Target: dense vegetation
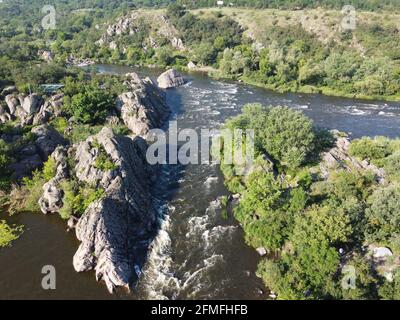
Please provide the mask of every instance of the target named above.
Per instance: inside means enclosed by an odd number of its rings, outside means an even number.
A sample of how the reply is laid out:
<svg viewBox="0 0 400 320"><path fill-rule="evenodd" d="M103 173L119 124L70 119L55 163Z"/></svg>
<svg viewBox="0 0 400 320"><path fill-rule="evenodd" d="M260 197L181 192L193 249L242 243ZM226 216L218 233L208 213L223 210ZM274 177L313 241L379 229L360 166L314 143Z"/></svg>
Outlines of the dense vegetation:
<svg viewBox="0 0 400 320"><path fill-rule="evenodd" d="M322 176L316 155L332 146L333 138L328 132L314 128L310 120L297 111L284 108L267 108L260 105L247 105L242 115L227 121L226 128L255 128L256 164L247 176L235 175L235 165L221 165L229 190L241 193L241 199L235 210L235 216L243 226L247 243L255 248L264 247L270 254L260 263L258 272L270 289L277 293L279 299L392 299L399 296L400 272L395 262L388 262L394 275L392 283L386 279L382 270L373 263L368 250L368 245L388 246L396 256L400 253L399 239L400 221L399 181L398 177L400 146L398 140L391 140L381 137L375 139L363 138L352 143L350 153L360 159L383 165L386 170L385 183L378 183L375 173L354 167L331 169L327 178ZM346 266L354 267L356 272L355 287L350 289L342 286ZM282 149L276 148L276 144L284 145ZM266 156L272 163L266 162Z"/></svg>
<svg viewBox="0 0 400 320"><path fill-rule="evenodd" d="M18 227L14 226L9 226L5 221L1 220L0 221L0 248L8 246L10 246L12 242L13 241L17 239L23 231L23 227L21 226Z"/></svg>
<svg viewBox="0 0 400 320"><path fill-rule="evenodd" d="M124 35L115 40L117 47L112 49L97 42L105 32L108 22L114 22L116 17L135 7L132 2L126 1L107 2L98 0L82 1L57 1L53 4L57 9L57 26L55 30L45 30L40 26L44 14L40 11L45 2L37 0L29 3L21 2L11 5L6 2L1 4L0 35L0 88L9 83L15 83L22 92L37 91L38 84L59 82L69 71L64 68L66 60L71 57L83 59L88 58L99 62L138 65L173 66L184 69L190 60L201 66L210 66L216 69L215 76L239 79L275 90L286 91L320 92L338 95L375 98L399 99L400 73L399 36L395 22L361 21L355 31L339 32L336 39L326 43L300 26L292 23L280 24L277 16L267 17L265 21L273 20L272 25L262 26L262 35L254 41L247 37L235 17L235 13L227 14L223 11L215 11L211 14L200 12L194 14L186 9L194 6L193 2L175 1L141 1L135 6L164 6L171 3L165 13L168 19L177 30L187 50L178 50L170 45L170 40L156 35L148 21L143 21L136 33ZM238 5L281 8L307 8L317 6L314 1L303 0L289 1L247 1L232 1ZM396 7L396 1L352 1L359 9L373 9ZM54 56L52 63L43 63L38 50L50 50ZM318 5L340 9L345 1L318 1ZM214 2L196 2L195 7L214 6ZM318 22L329 21L327 12L323 17L310 17ZM152 46L149 37L153 38L158 45ZM291 14L284 16L290 22ZM333 21L340 25L340 18ZM85 8L90 10L77 10Z"/></svg>
<svg viewBox="0 0 400 320"><path fill-rule="evenodd" d="M398 9L399 7L398 1L394 0L383 0L379 1L371 0L321 0L317 1L313 0L232 0L225 2L231 3L235 6L244 7L267 8L292 9L314 8L322 6L328 8L340 9L346 5L352 5L359 9L368 10L391 9ZM189 7L210 7L215 6L215 1L209 0L200 0L195 2L188 0L178 0L179 3L187 5ZM168 3L172 1L164 1Z"/></svg>

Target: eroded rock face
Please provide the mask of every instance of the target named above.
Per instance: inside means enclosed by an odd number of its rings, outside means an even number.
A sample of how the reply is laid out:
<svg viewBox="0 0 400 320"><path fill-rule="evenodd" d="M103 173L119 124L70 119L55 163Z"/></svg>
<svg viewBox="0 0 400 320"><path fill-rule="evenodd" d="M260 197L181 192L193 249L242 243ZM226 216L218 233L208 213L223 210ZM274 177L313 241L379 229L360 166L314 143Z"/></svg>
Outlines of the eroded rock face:
<svg viewBox="0 0 400 320"><path fill-rule="evenodd" d="M157 78L158 86L163 89L171 88L180 86L186 83L185 82L184 78L174 69L170 69L163 73Z"/></svg>
<svg viewBox="0 0 400 320"><path fill-rule="evenodd" d="M58 146L51 156L54 160L56 164L56 176L43 185L43 195L39 200L39 204L41 211L45 214L58 212L62 208L63 204L63 193L62 189L60 185L61 181L68 178L67 152L67 148L62 146Z"/></svg>
<svg viewBox="0 0 400 320"><path fill-rule="evenodd" d="M45 124L46 125L41 125L36 127L32 129L32 133L36 134L36 141L35 143L39 151L39 153L44 162L53 152L58 146L67 144L67 142L55 129L50 126Z"/></svg>
<svg viewBox="0 0 400 320"><path fill-rule="evenodd" d="M169 20L165 16L158 12L147 12L139 10L134 10L129 13L119 18L112 24L107 27L106 31L96 43L102 46L107 46L113 50L121 45L123 51L127 49L125 45L119 41L122 36L127 35L133 35L137 33L142 32L147 35L142 43L142 48L147 51L150 47L154 49L160 47L162 43L161 41L167 40L172 46L178 50L186 50L185 46L182 40L179 36L179 32Z"/></svg>
<svg viewBox="0 0 400 320"><path fill-rule="evenodd" d="M156 168L148 164L145 158L145 154L147 147L145 140L138 136L134 138L115 136L110 128L103 128L99 134L91 137L77 147L76 157L77 163L76 170L79 181L89 182L103 188L105 193L103 198L92 203L78 222L76 226L76 235L81 244L73 259L73 264L76 271L81 272L95 269L97 280L104 280L109 291L113 292L115 287L122 286L128 287L135 279L136 246L139 241L148 238L153 229L156 220L156 216L151 204L151 186L156 177ZM116 169L107 172L103 172L96 168L96 159L98 155L98 145L102 146L110 159L116 165Z"/></svg>
<svg viewBox="0 0 400 320"><path fill-rule="evenodd" d="M30 115L36 113L38 110L42 101L42 98L36 94L34 93L32 94L27 96L23 99L23 103L21 103L22 107L25 111L26 113Z"/></svg>
<svg viewBox="0 0 400 320"><path fill-rule="evenodd" d="M326 179L329 175L329 169L339 169L350 170L354 169L360 171L369 171L374 172L380 184L384 182L385 173L383 169L379 168L365 160L361 161L349 155L350 141L347 137L338 137L336 141L336 146L329 151L322 154L322 161L320 165L321 172Z"/></svg>
<svg viewBox="0 0 400 320"><path fill-rule="evenodd" d="M10 94L5 97L5 101L8 107L10 114L13 115L15 114L17 106L19 105L19 101L18 100L14 95Z"/></svg>
<svg viewBox="0 0 400 320"><path fill-rule="evenodd" d="M150 129L160 127L167 119L169 117L170 111L166 103L164 93L158 89L150 79L140 79L136 74L132 73L128 74L129 80L128 84L131 88L131 91L122 94L117 98L116 107L117 112L121 117L126 126L131 130L134 135L145 136Z"/></svg>

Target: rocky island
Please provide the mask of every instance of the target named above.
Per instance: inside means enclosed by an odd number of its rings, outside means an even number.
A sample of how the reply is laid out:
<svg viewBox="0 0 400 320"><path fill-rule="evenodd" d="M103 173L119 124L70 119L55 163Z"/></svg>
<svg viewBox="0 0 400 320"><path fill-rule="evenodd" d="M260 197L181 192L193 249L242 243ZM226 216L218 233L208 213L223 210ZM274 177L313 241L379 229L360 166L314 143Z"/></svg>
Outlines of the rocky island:
<svg viewBox="0 0 400 320"><path fill-rule="evenodd" d="M127 127L127 135L115 134L112 128L105 125L97 134L91 135L83 141L71 144L67 133L65 137L50 125L52 119L63 115L63 95L57 94L47 98L34 94L27 96L16 93L8 93L5 98L9 110L1 110L6 121L17 121L21 130L27 130L33 126L29 133L33 137L31 141L22 146L21 160L9 165L14 178L19 179L30 174L35 169L40 169L45 161L52 169L51 177L45 179L38 205L44 214L60 213L63 218L68 219L68 227L76 230L76 236L81 243L73 259L74 269L79 272L95 270L97 280L103 280L111 293L118 287L128 287L133 284L140 272L141 266L136 256L137 252L145 250L149 244L158 226L156 211L152 203L152 186L157 179L158 167L149 165L146 160L147 143L145 139L149 129L162 127L169 116L169 108L166 104L164 93L148 78L142 79L135 73L125 75L125 86L128 90L118 95L114 103L114 109L109 110L107 119L113 118L112 123L121 123ZM79 214L67 197L77 197L76 188L85 194L84 188L91 190L91 197ZM1 138L5 141L15 141L20 138L12 135L2 134ZM21 188L11 191L12 196L17 197ZM72 118L68 127L74 126ZM66 132L72 129L65 128Z"/></svg>

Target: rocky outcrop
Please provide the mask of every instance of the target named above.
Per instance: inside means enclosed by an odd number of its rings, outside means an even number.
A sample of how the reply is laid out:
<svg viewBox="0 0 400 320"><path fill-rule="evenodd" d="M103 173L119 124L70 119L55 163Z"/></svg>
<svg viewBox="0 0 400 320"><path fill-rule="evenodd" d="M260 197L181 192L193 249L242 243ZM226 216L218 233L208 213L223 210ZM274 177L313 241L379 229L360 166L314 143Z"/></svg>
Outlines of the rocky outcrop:
<svg viewBox="0 0 400 320"><path fill-rule="evenodd" d="M127 47L118 40L122 37L135 34L141 32L147 35L142 43L142 48L148 51L149 47L154 49L159 47L167 40L176 50L186 50L185 46L182 40L179 36L179 32L167 18L159 12L148 12L140 10L135 10L121 17L107 27L106 31L96 43L102 46L106 46L113 50L121 46L123 51Z"/></svg>
<svg viewBox="0 0 400 320"><path fill-rule="evenodd" d="M44 162L49 157L58 146L67 144L67 142L55 129L48 125L41 125L33 128L31 132L35 134L36 138L35 144L41 157Z"/></svg>
<svg viewBox="0 0 400 320"><path fill-rule="evenodd" d="M338 137L335 146L330 150L322 154L322 160L320 166L321 172L324 178L327 178L329 175L329 171L333 169L343 169L348 171L352 170L365 171L371 171L376 175L377 179L380 183L384 183L385 174L384 170L375 166L376 165L371 164L366 160L361 161L349 155L350 141L347 137Z"/></svg>
<svg viewBox="0 0 400 320"><path fill-rule="evenodd" d="M11 121L12 118L10 114L0 105L0 123L7 123L5 122Z"/></svg>
<svg viewBox="0 0 400 320"><path fill-rule="evenodd" d="M189 61L188 65L187 63L187 68L190 70L195 70L197 67L195 63L191 61Z"/></svg>
<svg viewBox="0 0 400 320"><path fill-rule="evenodd" d="M9 111L10 114L13 115L15 114L17 106L19 105L19 101L14 95L10 94L9 94L5 97L5 101L8 107Z"/></svg>
<svg viewBox="0 0 400 320"><path fill-rule="evenodd" d="M62 113L63 98L63 94L57 94L53 96L43 104L38 112L34 116L32 121L33 125L38 125L47 123L52 117L57 117L61 115Z"/></svg>
<svg viewBox="0 0 400 320"><path fill-rule="evenodd" d="M23 102L21 103L22 107L27 114L30 115L31 115L37 112L39 108L42 101L42 98L38 95L34 93L23 98Z"/></svg>
<svg viewBox="0 0 400 320"><path fill-rule="evenodd" d="M166 103L164 93L158 89L156 85L148 78L141 80L136 74L132 73L127 75L129 80L126 84L131 88L131 91L121 94L118 98L116 104L116 111L121 117L126 126L131 130L133 134L138 135L145 136L150 129L160 127L166 121L169 116L170 111Z"/></svg>
<svg viewBox="0 0 400 320"><path fill-rule="evenodd" d="M55 162L56 170L56 175L50 180L44 184L43 189L43 194L39 200L39 204L41 211L45 214L57 212L62 208L63 204L63 192L60 184L62 180L66 179L69 175L67 161L67 149L62 146L58 146L51 156Z"/></svg>
<svg viewBox="0 0 400 320"><path fill-rule="evenodd" d="M137 243L149 237L154 227L156 216L151 204L151 186L156 177L156 168L149 165L146 160L145 156L147 145L144 139L138 136L134 138L115 136L111 129L103 128L99 134L89 138L78 146L76 152L76 170L79 181L89 182L105 190L103 198L92 203L78 222L76 226L76 234L81 243L73 259L73 264L76 271L81 272L95 269L97 280L104 280L109 291L113 292L116 287L123 286L128 287L136 279L135 268L137 261ZM96 160L98 153L98 144L102 147L115 165L116 169L105 172L101 172L96 166Z"/></svg>
<svg viewBox="0 0 400 320"><path fill-rule="evenodd" d="M159 87L164 89L176 87L183 85L185 82L184 78L175 70L174 69L170 69L160 75L157 79L158 85Z"/></svg>
<svg viewBox="0 0 400 320"><path fill-rule="evenodd" d="M14 86L9 86L5 88L1 91L1 96L3 97L7 97L6 96L15 92L17 92L17 88Z"/></svg>
<svg viewBox="0 0 400 320"><path fill-rule="evenodd" d="M43 60L47 62L52 62L54 58L54 57L51 51L45 50L39 50L38 52L38 56Z"/></svg>

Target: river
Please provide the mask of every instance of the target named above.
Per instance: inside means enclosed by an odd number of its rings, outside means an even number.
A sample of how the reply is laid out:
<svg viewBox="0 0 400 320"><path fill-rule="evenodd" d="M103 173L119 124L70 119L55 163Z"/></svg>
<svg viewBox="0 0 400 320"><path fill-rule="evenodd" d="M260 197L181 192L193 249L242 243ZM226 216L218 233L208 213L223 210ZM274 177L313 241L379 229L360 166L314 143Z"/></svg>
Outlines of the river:
<svg viewBox="0 0 400 320"><path fill-rule="evenodd" d="M156 237L139 281L131 293L120 290L114 295L110 295L103 284L96 282L93 272L77 274L72 267L72 258L79 244L73 233L67 233L65 224L57 215L47 216L40 214L22 214L10 217L0 212L0 219L25 226L25 233L9 248L0 249L0 299L162 299L266 299L267 292L262 283L254 274L260 258L254 250L245 244L242 230L230 214L226 217L218 206L218 197L228 194L217 166L210 165L164 166L156 199L160 204L160 216L164 216L161 229ZM178 128L207 129L217 129L228 118L238 114L245 103L259 102L266 105L286 105L302 111L320 126L349 132L353 137L382 135L392 137L400 136L400 107L398 103L357 100L317 95L287 93L281 94L239 83L214 80L199 74L189 74L187 85L167 91L167 100L173 112L172 118L178 121ZM52 265L56 268L57 284L56 290L44 291L41 286L41 268L46 265ZM100 65L97 71L123 73L133 70L127 67ZM156 70L138 70L138 74L156 77Z"/></svg>

